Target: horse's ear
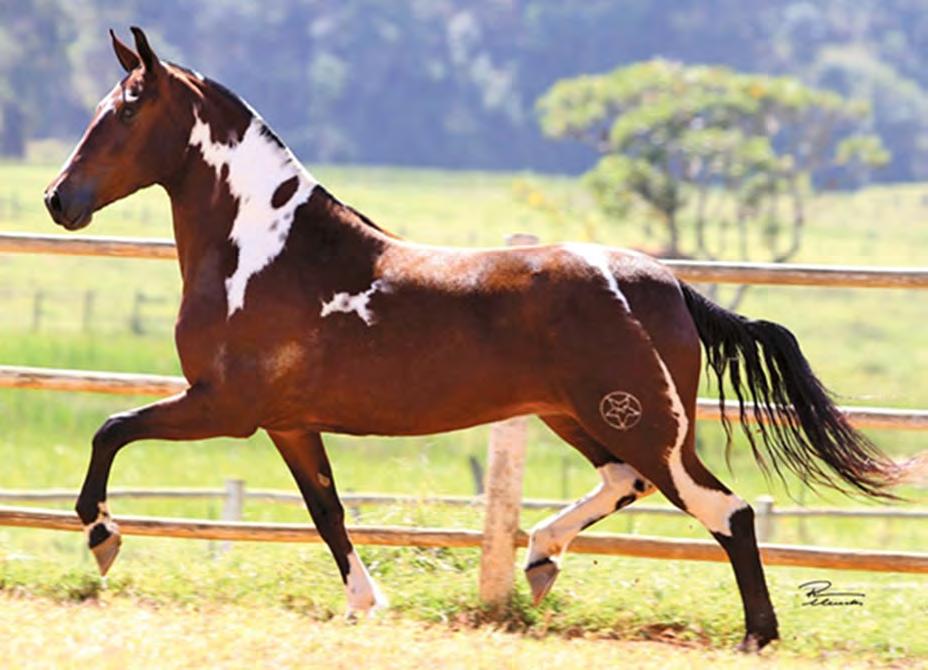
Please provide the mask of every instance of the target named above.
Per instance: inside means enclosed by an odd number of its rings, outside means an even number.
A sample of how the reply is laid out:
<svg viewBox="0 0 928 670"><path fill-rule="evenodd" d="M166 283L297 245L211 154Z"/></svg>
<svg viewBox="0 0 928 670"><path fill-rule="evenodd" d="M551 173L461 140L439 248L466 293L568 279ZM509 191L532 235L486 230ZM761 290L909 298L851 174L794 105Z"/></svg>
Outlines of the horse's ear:
<svg viewBox="0 0 928 670"><path fill-rule="evenodd" d="M138 26L132 26L130 29L135 38L136 50L146 70L153 75L161 66L160 61L157 56L151 48L143 31Z"/></svg>
<svg viewBox="0 0 928 670"><path fill-rule="evenodd" d="M126 71L130 72L140 65L140 61L138 55L134 52L124 43L119 39L111 28L109 31L112 41L114 51L119 62Z"/></svg>

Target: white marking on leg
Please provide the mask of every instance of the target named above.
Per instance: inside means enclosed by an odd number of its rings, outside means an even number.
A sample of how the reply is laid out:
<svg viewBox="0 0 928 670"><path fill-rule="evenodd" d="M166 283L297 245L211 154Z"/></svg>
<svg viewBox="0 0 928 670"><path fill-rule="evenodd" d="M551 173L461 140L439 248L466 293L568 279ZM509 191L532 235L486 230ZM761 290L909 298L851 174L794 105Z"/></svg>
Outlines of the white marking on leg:
<svg viewBox="0 0 928 670"><path fill-rule="evenodd" d="M357 294L350 294L346 292L341 292L334 294L331 300L322 302L320 316L324 318L337 312L349 313L356 312L359 317L369 326L373 325L375 318L369 307L369 302L372 296L384 287L384 283L380 280L375 280L367 290Z"/></svg>
<svg viewBox="0 0 928 670"><path fill-rule="evenodd" d="M119 532L117 524L113 520L109 511L107 503L104 501L98 503L98 515L96 519L90 523L84 526L85 533L88 537L88 542L90 533L95 526L102 523L107 530L112 534L116 534Z"/></svg>
<svg viewBox="0 0 928 670"><path fill-rule="evenodd" d="M615 512L617 503L625 496L643 497L654 491L654 487L642 477L636 469L626 464L611 463L597 469L603 481L593 491L555 515L544 520L532 528L526 565L530 566L540 560L549 558L558 565L569 544L585 526ZM638 491L635 487L636 480L644 483L644 491Z"/></svg>
<svg viewBox="0 0 928 670"><path fill-rule="evenodd" d="M352 550L347 557L349 568L346 580L346 589L349 614L358 613L368 613L374 610L388 607L388 601L369 574L366 568L356 553Z"/></svg>
<svg viewBox="0 0 928 670"><path fill-rule="evenodd" d="M672 411L677 423L677 433L675 442L668 454L667 461L673 483L688 512L700 521L711 532L731 536L730 518L733 513L748 506L739 496L702 486L695 481L686 470L682 460L682 450L689 426L689 422L672 377L662 358L654 351L666 382Z"/></svg>
<svg viewBox="0 0 928 670"><path fill-rule="evenodd" d="M188 144L199 149L204 159L215 171L217 180L220 178L223 166L228 166L227 184L231 195L238 200L238 210L229 236L239 249L238 263L235 272L226 280L227 314L229 318L238 310L244 307L245 293L249 279L274 260L284 248L297 208L307 201L318 182L303 167L289 149L282 147L266 135L266 125L260 117L255 115L240 141L230 143L212 142L210 124L200 118L197 111ZM275 208L270 204L277 186L294 177L298 178L296 191L282 208Z"/></svg>
<svg viewBox="0 0 928 670"><path fill-rule="evenodd" d="M608 289L623 305L626 309L630 311L629 303L620 289L617 281L609 265L609 253L606 248L598 245L579 243L568 243L563 245L566 250L578 256L602 275L606 281Z"/></svg>

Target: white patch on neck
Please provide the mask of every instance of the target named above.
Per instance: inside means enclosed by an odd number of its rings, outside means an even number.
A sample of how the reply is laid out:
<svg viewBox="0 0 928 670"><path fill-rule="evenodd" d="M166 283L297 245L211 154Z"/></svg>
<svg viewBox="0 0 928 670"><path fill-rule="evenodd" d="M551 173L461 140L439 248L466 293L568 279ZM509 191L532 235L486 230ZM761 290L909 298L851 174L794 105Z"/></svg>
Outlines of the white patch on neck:
<svg viewBox="0 0 928 670"><path fill-rule="evenodd" d="M265 124L261 118L255 115L241 140L230 144L212 141L210 125L195 112L195 120L188 143L190 147L198 147L205 161L215 170L217 181L220 177L223 166L228 166L227 182L231 195L238 200L238 210L230 232L230 239L240 249L236 271L226 280L227 314L229 318L238 310L244 307L246 289L249 279L274 260L284 248L297 208L307 200L318 183L298 161L289 149L281 147L261 131ZM282 207L275 209L271 204L272 197L279 184L294 177L298 179L296 191Z"/></svg>
<svg viewBox="0 0 928 670"><path fill-rule="evenodd" d="M366 568L353 550L347 557L349 568L346 580L346 590L349 614L360 613L370 613L379 609L388 607L389 603L369 574Z"/></svg>
<svg viewBox="0 0 928 670"><path fill-rule="evenodd" d="M668 455L667 461L674 486L685 505L686 511L696 518L711 532L731 537L730 517L736 511L747 507L746 503L736 495L702 486L695 481L686 470L682 460L682 449L689 426L689 422L671 375L663 359L654 351L668 387L668 396L671 402L672 412L677 422L677 435L673 446Z"/></svg>
<svg viewBox="0 0 928 670"><path fill-rule="evenodd" d="M369 307L370 298L378 291L382 289L384 285L383 281L378 279L365 291L353 295L346 292L335 293L330 301L323 301L320 316L324 318L337 312L350 313L355 312L369 326L373 325L375 318Z"/></svg>
<svg viewBox="0 0 928 670"><path fill-rule="evenodd" d="M598 245L581 243L568 243L563 245L566 250L578 256L601 274L606 281L609 291L630 311L629 303L620 289L617 281L609 266L608 250L604 247Z"/></svg>

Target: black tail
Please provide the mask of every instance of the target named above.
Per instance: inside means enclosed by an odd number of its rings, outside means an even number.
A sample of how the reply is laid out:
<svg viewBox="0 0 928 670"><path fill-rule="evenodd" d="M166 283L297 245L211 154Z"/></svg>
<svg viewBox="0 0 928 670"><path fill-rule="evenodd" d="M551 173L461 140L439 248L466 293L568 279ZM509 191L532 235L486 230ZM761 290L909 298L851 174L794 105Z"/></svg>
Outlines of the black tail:
<svg viewBox="0 0 928 670"><path fill-rule="evenodd" d="M680 281L686 303L707 353L707 364L717 376L723 425L729 438L732 430L724 411L724 385L726 372L739 404L741 423L757 461L766 472L770 469L767 461L759 451L753 432L747 423L746 395L754 402L753 413L761 439L773 468L782 479L782 467L794 472L806 485L821 484L846 492L858 492L869 496L896 499L887 489L898 481L898 466L862 434L853 428L831 400L829 393L812 371L792 333L778 324L761 320L751 320L720 307Z"/></svg>

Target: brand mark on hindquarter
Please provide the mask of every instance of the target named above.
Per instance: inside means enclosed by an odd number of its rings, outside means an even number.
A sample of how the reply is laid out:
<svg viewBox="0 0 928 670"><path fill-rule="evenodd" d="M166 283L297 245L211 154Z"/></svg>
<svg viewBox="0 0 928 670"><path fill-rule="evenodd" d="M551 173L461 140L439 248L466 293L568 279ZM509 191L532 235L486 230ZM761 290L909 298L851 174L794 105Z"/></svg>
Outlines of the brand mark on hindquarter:
<svg viewBox="0 0 928 670"><path fill-rule="evenodd" d="M600 413L604 421L610 426L621 431L629 430L637 424L641 419L643 411L641 403L633 394L623 391L613 391L604 396L601 400L599 406Z"/></svg>

